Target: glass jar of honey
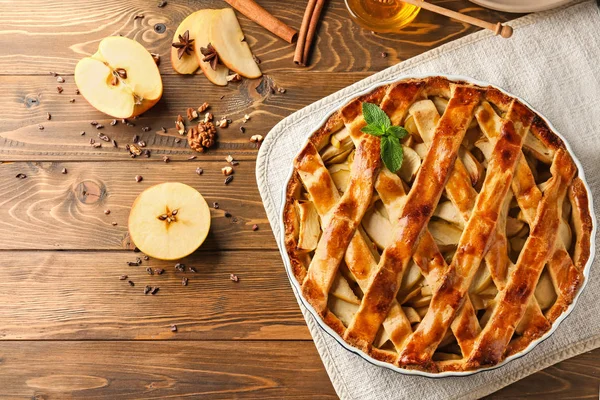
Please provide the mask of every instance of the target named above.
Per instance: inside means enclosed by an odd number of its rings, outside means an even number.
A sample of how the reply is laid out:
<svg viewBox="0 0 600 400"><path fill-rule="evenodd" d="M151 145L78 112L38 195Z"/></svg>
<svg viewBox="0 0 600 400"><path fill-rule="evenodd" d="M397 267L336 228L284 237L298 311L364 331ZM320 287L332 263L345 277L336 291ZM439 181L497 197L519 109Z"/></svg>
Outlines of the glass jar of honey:
<svg viewBox="0 0 600 400"><path fill-rule="evenodd" d="M377 32L396 32L414 20L421 8L403 2L398 0L344 0L352 18L360 25L365 28Z"/></svg>

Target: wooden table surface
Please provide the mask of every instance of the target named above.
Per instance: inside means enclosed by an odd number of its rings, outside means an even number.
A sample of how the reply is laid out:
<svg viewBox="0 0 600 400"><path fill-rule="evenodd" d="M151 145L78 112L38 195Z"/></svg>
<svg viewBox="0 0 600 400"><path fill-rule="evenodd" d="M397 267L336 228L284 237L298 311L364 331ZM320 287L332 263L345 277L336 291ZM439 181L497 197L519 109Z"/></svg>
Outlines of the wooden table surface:
<svg viewBox="0 0 600 400"><path fill-rule="evenodd" d="M201 76L176 76L167 57L173 32L187 14L204 7L225 7L222 1L169 0L165 8L157 8L158 0L38 0L20 1L0 0L0 84L5 97L0 97L0 399L120 399L143 398L336 398L292 293L256 187L254 172L257 147L248 141L251 134L264 134L285 116L329 94L396 63L475 31L472 27L424 11L400 34L377 35L352 24L342 0L332 0L326 8L310 67L301 70L292 64L293 48L242 16L240 20L254 53L262 60L263 78L218 88ZM126 226L130 205L141 190L163 181L181 181L201 190L209 203L218 202L221 208L211 210L213 227L205 246L183 262L199 272L186 274L190 284L184 288L172 263L148 260L140 268L125 265L139 255L132 252ZM94 110L77 92L72 73L79 58L95 52L100 39L117 33L132 38L162 56L163 99L131 127L109 124L111 119ZM599 350L565 361L510 386L491 397L597 398L600 372ZM218 148L189 161L192 152L174 129L175 116L208 101L215 116L226 115L234 121L231 127L220 130ZM299 29L305 1L261 0L261 4L290 25ZM434 2L491 21L511 19L515 16L483 9L464 0ZM130 159L124 147L136 134L147 143L152 157ZM220 170L228 153L240 162L233 182L225 187ZM94 149L88 142L97 135L92 119L105 125L103 132L118 143L118 149L106 144ZM145 266L166 268L164 275L147 276ZM56 72L65 79L63 94L57 93L57 80L49 72ZM161 287L156 296L142 294L145 284ZM243 134L239 128L244 114L252 115ZM135 286L119 280L120 274L127 274ZM228 279L230 272L240 276L237 284ZM194 173L197 166L205 169L202 177ZM142 174L144 181L135 183L134 176ZM27 179L15 179L19 172L27 175ZM162 162L163 155L169 155L171 163ZM171 332L170 324L177 324L178 332ZM286 88L285 95L271 88Z"/></svg>

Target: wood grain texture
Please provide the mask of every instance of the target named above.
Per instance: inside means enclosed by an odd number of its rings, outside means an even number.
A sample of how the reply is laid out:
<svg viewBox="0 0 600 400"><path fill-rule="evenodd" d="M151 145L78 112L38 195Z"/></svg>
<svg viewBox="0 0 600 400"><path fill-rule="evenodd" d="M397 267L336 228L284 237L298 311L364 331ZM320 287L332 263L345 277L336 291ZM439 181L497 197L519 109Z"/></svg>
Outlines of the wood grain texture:
<svg viewBox="0 0 600 400"><path fill-rule="evenodd" d="M223 160L228 153L241 160L255 160L258 147L248 139L255 134L266 135L277 122L297 110L367 76L367 73L321 74L300 71L293 74L278 74L276 78L269 76L231 84L227 87L216 87L203 77L163 76L164 94L158 104L139 119L130 121L136 125L132 128L119 122L115 127L110 125L112 119L96 110L81 96L75 94L76 86L72 77L65 77L66 82L60 85L65 89L60 95L56 89L56 80L53 76L17 77L0 76L0 84L9 95L0 98L0 161L31 160L129 160L125 147L136 134L146 142L154 160L167 154L171 157L197 155L199 160ZM217 146L206 153L200 154L190 149L185 138L176 132L175 123L178 113L185 117L187 107L198 107L205 101L212 105L208 110L218 118L225 116L234 122L226 129L218 128ZM119 147L115 149L111 143L103 143L102 148L93 148L89 143L90 137L98 141L97 135L100 131L116 141ZM89 124L94 120L105 126L102 130L98 130ZM286 88L286 94L277 93L277 88ZM243 124L244 114L252 118ZM150 132L143 132L142 127L150 127ZM45 130L39 130L38 124L42 124ZM162 127L168 128L166 134L162 132ZM47 113L51 114L51 120L47 120ZM74 97L75 103L68 102ZM243 125L245 132L239 130ZM81 131L87 132L83 137Z"/></svg>
<svg viewBox="0 0 600 400"><path fill-rule="evenodd" d="M161 54L162 59L160 69L162 74L175 74L168 61L169 46L178 24L191 12L204 8L222 8L227 6L226 2L205 0L193 1L171 1L165 8L158 8L155 1L137 0L75 0L50 2L43 0L30 0L25 4L10 2L0 2L0 49L6 49L4 56L0 58L0 75L48 74L49 70L70 75L79 59L96 52L98 43L103 37L120 34L138 41L151 51ZM334 0L327 4L318 32L309 70L325 72L377 71L479 29L423 10L414 22L396 34L374 34L353 23L342 0ZM294 47L237 13L251 50L262 60L260 67L266 74L285 73L299 70L292 62ZM276 0L262 0L261 5L293 28L299 29L304 9L302 2L283 2ZM463 0L442 0L434 3L489 21L503 21L518 16L485 9ZM155 31L155 24L164 24L167 30L161 34ZM15 35L19 35L20 42L15 46ZM389 53L387 58L380 57L383 51ZM135 15L145 15L140 19L135 19Z"/></svg>
<svg viewBox="0 0 600 400"><path fill-rule="evenodd" d="M551 399L555 400L564 399L598 399L600 383L600 348L566 360L523 379L485 398L488 399Z"/></svg>
<svg viewBox="0 0 600 400"><path fill-rule="evenodd" d="M127 222L131 204L143 190L153 185L168 181L178 181L188 184L201 192L210 206L215 202L219 202L220 209L211 209L212 220L210 234L200 250L255 249L275 249L276 245L257 190L254 175L255 161L241 162L235 169L234 180L226 186L220 169L228 163L192 160L166 163L156 158L153 162L140 162L136 159L120 162L21 162L0 164L0 249L116 250L133 248L128 236ZM142 175L143 181L136 184L135 175ZM195 171L200 166L204 171L200 177ZM15 178L18 173L26 174L26 179ZM252 230L254 223L260 227L256 232ZM62 174L62 168L67 168L67 174ZM224 217L227 210L232 217ZM110 210L110 215L105 215L104 210Z"/></svg>
<svg viewBox="0 0 600 400"><path fill-rule="evenodd" d="M424 11L399 34L374 34L352 23L342 0L330 0L323 14L309 68L296 68L292 61L294 48L241 15L240 21L253 52L260 58L264 77L218 88L201 76L176 76L168 59L172 34L181 20L197 9L227 7L221 0L168 1L165 8L157 8L158 0L40 0L18 1L0 0L0 82L4 95L0 97L0 302L0 399L247 398L336 398L310 337L288 281L256 187L254 172L257 147L248 140L252 134L265 135L280 119L317 100L396 63L475 31L476 28ZM183 262L197 268L198 273L186 273L190 283L184 288L172 264L151 260L136 268L124 264L139 255L129 251L126 221L130 205L139 192L153 183L178 180L200 189L209 203L220 202L219 210L211 210L213 226L205 246ZM130 127L108 125L111 119L95 111L76 91L72 75L78 59L95 52L101 38L118 34L130 37L162 56L160 68L165 89L163 99ZM565 361L503 389L490 398L597 398L600 379L600 349ZM206 154L194 154L174 130L175 117L207 101L213 114L233 119L232 127L220 131L218 146ZM259 0L260 4L292 27L299 29L305 3ZM486 10L465 0L434 0L436 4L490 21L505 21L518 16ZM153 157L131 160L124 149L136 133L148 145ZM99 133L88 123L94 119L106 126L102 132L119 143L116 149L105 143L97 150L88 144ZM228 153L240 160L232 184L225 187L220 170ZM67 79L58 95L52 70ZM161 287L156 296L142 295L145 284ZM167 270L162 276L148 276L146 265ZM239 130L243 114L251 114L244 134ZM127 273L136 286L132 287L117 277ZM228 279L230 272L240 276L237 284ZM25 180L14 178L18 172L28 174ZM179 325L177 334L169 330L171 323ZM164 165L162 155L168 155L173 162ZM195 175L196 167L204 168L204 176ZM140 184L133 180L138 173L145 178Z"/></svg>
<svg viewBox="0 0 600 400"><path fill-rule="evenodd" d="M11 307L0 307L0 340L16 339L39 340L119 339L222 340L309 340L310 336L287 279L278 251L248 251L198 252L180 261L198 272L178 272L174 267L175 263L151 259L143 262L141 266L128 266L127 261L133 261L142 254L131 252L34 252L0 252L0 303ZM145 285L161 288L156 295L143 295ZM147 267L165 269L161 275L150 275L145 271ZM238 276L239 282L230 281L231 272ZM178 325L178 333L171 332L170 324ZM182 277L189 278L187 286L182 286ZM128 275L126 280L119 280L120 275ZM131 287L127 280L133 281L135 286Z"/></svg>
<svg viewBox="0 0 600 400"><path fill-rule="evenodd" d="M314 344L310 342L221 342L217 341L201 342L102 342L0 342L0 396L3 400L22 399L50 400L81 399L155 399L159 398L222 399L242 398L279 399L336 399L335 395L325 372L322 368Z"/></svg>

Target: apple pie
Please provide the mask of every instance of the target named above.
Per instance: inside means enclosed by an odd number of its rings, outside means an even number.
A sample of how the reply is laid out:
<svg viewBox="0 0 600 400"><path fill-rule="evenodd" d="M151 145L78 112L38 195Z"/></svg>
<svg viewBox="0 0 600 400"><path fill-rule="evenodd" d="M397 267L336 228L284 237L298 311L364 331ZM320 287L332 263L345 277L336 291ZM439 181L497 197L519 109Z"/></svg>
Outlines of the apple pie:
<svg viewBox="0 0 600 400"><path fill-rule="evenodd" d="M590 256L592 224L587 188L566 146L542 117L518 100L497 89L439 77L404 80L380 87L354 100L336 112L313 134L294 161L294 169L287 186L284 211L285 245L294 277L304 299L323 322L348 343L377 360L403 368L435 373L447 371L471 371L493 366L536 343L570 307L583 285ZM393 125L403 126L410 134L401 141L404 157L401 168L394 173L387 169L380 158L380 138L361 132L365 124L361 105L367 102L377 104L389 117Z"/></svg>

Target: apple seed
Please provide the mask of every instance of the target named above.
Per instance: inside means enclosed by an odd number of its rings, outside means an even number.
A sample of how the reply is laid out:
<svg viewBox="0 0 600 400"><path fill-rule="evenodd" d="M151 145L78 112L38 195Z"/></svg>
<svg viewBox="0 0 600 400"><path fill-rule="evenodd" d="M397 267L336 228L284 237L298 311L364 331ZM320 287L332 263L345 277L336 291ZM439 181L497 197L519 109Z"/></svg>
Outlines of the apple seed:
<svg viewBox="0 0 600 400"><path fill-rule="evenodd" d="M127 79L127 71L125 69L121 68L117 68L115 71L118 76L122 79Z"/></svg>

